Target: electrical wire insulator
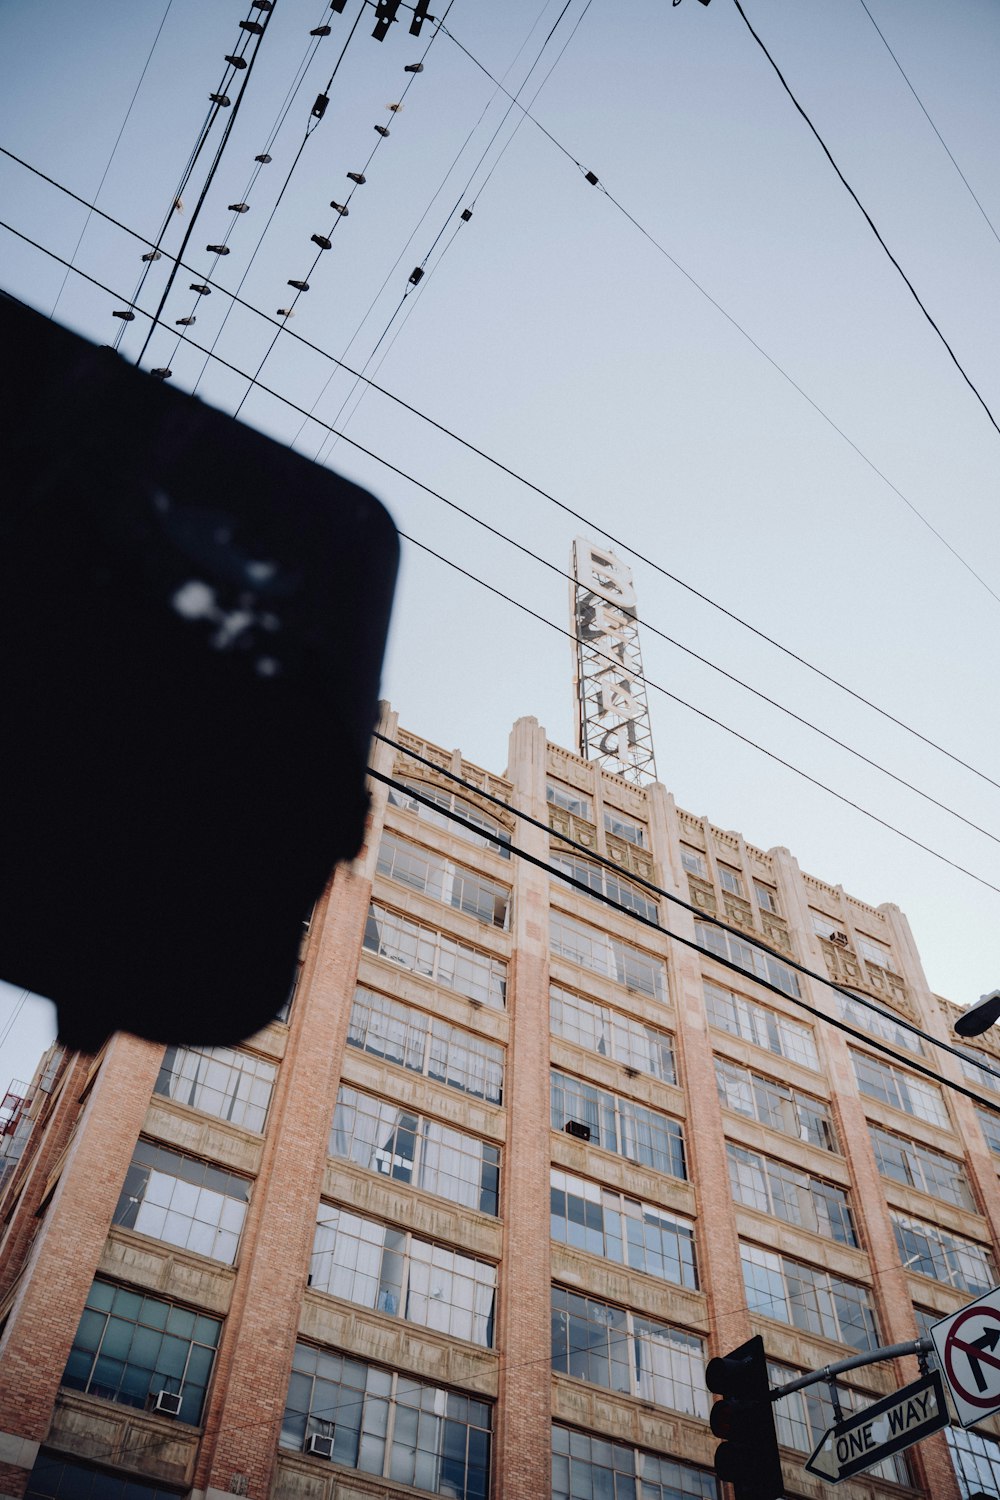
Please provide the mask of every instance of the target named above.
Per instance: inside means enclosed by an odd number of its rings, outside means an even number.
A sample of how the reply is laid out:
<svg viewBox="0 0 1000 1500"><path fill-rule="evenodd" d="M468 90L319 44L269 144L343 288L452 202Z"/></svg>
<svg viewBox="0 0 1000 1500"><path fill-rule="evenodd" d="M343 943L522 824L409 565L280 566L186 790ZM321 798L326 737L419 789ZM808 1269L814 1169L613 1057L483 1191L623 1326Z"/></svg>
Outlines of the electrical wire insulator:
<svg viewBox="0 0 1000 1500"><path fill-rule="evenodd" d="M416 0L413 10L413 14L409 30L410 34L414 36L419 36L423 22L427 20L434 20L429 15L429 0Z"/></svg>
<svg viewBox="0 0 1000 1500"><path fill-rule="evenodd" d="M343 217L348 216L349 210L347 206L331 200L330 206L337 214Z"/></svg>
<svg viewBox="0 0 1000 1500"><path fill-rule="evenodd" d="M232 54L226 54L225 61L231 65L234 69L240 70L245 69L248 65L246 59L240 55Z"/></svg>
<svg viewBox="0 0 1000 1500"><path fill-rule="evenodd" d="M190 326L196 323L196 318L193 314L176 320L175 321L175 326Z"/></svg>
<svg viewBox="0 0 1000 1500"><path fill-rule="evenodd" d="M310 114L316 119L320 120L324 117L329 101L329 96L324 93L320 93L317 97Z"/></svg>
<svg viewBox="0 0 1000 1500"><path fill-rule="evenodd" d="M222 256L228 255L230 251L229 247L224 245L210 244L206 246L207 252Z"/></svg>
<svg viewBox="0 0 1000 1500"><path fill-rule="evenodd" d="M153 378L164 380L169 379L172 375L172 370L166 367L158 367L150 370L149 373Z"/></svg>
<svg viewBox="0 0 1000 1500"><path fill-rule="evenodd" d="M114 310L112 315L124 321L132 321L135 317L135 313L131 310Z"/></svg>
<svg viewBox="0 0 1000 1500"><path fill-rule="evenodd" d="M597 175L591 171L585 172L585 180L592 185L598 185L599 179Z"/></svg>
<svg viewBox="0 0 1000 1500"><path fill-rule="evenodd" d="M244 30L253 34L263 34L264 28L262 24L256 21L250 20L240 20L239 27Z"/></svg>
<svg viewBox="0 0 1000 1500"><path fill-rule="evenodd" d="M341 15L346 7L346 0L330 0L330 10Z"/></svg>
<svg viewBox="0 0 1000 1500"><path fill-rule="evenodd" d="M153 262L159 260L161 257L161 252L155 250L144 252L141 258L143 262Z"/></svg>
<svg viewBox="0 0 1000 1500"><path fill-rule="evenodd" d="M424 65L421 61L416 63L410 64L404 66L404 72L415 74L420 73L424 70Z"/></svg>
<svg viewBox="0 0 1000 1500"><path fill-rule="evenodd" d="M387 110L394 113L400 112L404 107L400 101L395 103L390 103L386 105Z"/></svg>
<svg viewBox="0 0 1000 1500"><path fill-rule="evenodd" d="M461 220L465 222L469 222L473 215L472 209L467 208L462 211Z"/></svg>
<svg viewBox="0 0 1000 1500"><path fill-rule="evenodd" d="M211 288L207 285L203 283L191 283L189 289L201 296L206 296L211 294Z"/></svg>
<svg viewBox="0 0 1000 1500"><path fill-rule="evenodd" d="M383 137L387 137L391 134L388 128L377 123L374 127L375 131Z"/></svg>
<svg viewBox="0 0 1000 1500"><path fill-rule="evenodd" d="M256 9L263 12L270 12L273 8L273 0L251 0L251 9Z"/></svg>
<svg viewBox="0 0 1000 1500"><path fill-rule="evenodd" d="M309 34L315 37L324 37L330 35L332 28L328 25L322 25L311 30Z"/></svg>
<svg viewBox="0 0 1000 1500"><path fill-rule="evenodd" d="M310 288L308 282L301 280L289 279L287 284L301 292L308 292Z"/></svg>
<svg viewBox="0 0 1000 1500"><path fill-rule="evenodd" d="M263 154L256 155L254 160L262 164L271 164L272 158L268 153L261 153Z"/></svg>
<svg viewBox="0 0 1000 1500"><path fill-rule="evenodd" d="M231 101L229 97L223 93L211 93L209 97L211 101L224 108L230 107Z"/></svg>
<svg viewBox="0 0 1000 1500"><path fill-rule="evenodd" d="M415 286L424 278L425 272L421 266L417 266L411 273L408 279L410 285Z"/></svg>
<svg viewBox="0 0 1000 1500"><path fill-rule="evenodd" d="M249 205L245 203L235 203L228 206L229 211L242 214L248 212L249 212Z"/></svg>
<svg viewBox="0 0 1000 1500"><path fill-rule="evenodd" d="M367 179L363 173L350 171L346 175L348 179L359 185L364 185Z"/></svg>
<svg viewBox="0 0 1000 1500"><path fill-rule="evenodd" d="M276 316L278 316L286 319L293 316L293 309L276 309Z"/></svg>
<svg viewBox="0 0 1000 1500"><path fill-rule="evenodd" d="M311 241L317 245L322 250L328 250L332 247L330 238L317 234L311 235Z"/></svg>

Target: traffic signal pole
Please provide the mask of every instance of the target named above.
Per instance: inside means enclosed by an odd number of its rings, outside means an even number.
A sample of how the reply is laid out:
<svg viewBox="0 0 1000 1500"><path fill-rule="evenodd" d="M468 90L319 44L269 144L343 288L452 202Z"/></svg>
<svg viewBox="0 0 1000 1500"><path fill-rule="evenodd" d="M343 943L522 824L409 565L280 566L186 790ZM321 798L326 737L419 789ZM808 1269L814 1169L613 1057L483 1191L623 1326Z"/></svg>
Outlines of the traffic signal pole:
<svg viewBox="0 0 1000 1500"><path fill-rule="evenodd" d="M845 1359L804 1375L770 1390L770 1401L775 1401L820 1381L827 1381L847 1371L890 1359L900 1358L910 1355L925 1355L933 1352L934 1346L930 1339L923 1338L887 1346L881 1346L875 1350Z"/></svg>

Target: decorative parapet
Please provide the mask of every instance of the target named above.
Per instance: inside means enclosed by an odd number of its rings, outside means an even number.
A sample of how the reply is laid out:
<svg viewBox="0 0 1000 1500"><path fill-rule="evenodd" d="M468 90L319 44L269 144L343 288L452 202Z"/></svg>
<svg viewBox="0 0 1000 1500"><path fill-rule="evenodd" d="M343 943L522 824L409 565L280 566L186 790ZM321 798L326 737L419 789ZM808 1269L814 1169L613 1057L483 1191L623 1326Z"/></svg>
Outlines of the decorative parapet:
<svg viewBox="0 0 1000 1500"><path fill-rule="evenodd" d="M822 938L820 942L830 979L846 987L863 991L879 999L913 1019L917 1019L913 1003L904 980L899 976L868 961L862 962L852 950Z"/></svg>
<svg viewBox="0 0 1000 1500"><path fill-rule="evenodd" d="M694 906L713 915L717 914L717 901L714 887L708 882L696 876L688 874L688 885L691 902Z"/></svg>
<svg viewBox="0 0 1000 1500"><path fill-rule="evenodd" d="M448 777L404 755L396 755L393 774L424 782L459 796L476 807L484 814L509 831L513 831L517 821L514 815L486 798L477 797L474 788L480 783L473 783L472 787L460 787ZM480 788L493 796L508 800L510 793L509 784L482 773L489 785ZM468 766L463 761L460 774L467 779Z"/></svg>
<svg viewBox="0 0 1000 1500"><path fill-rule="evenodd" d="M762 911L761 916L764 938L769 944L790 956L794 956L794 948L788 928L785 922L773 914Z"/></svg>
<svg viewBox="0 0 1000 1500"><path fill-rule="evenodd" d="M723 895L723 913L724 919L733 925L751 932L755 930L752 909L749 901L726 891Z"/></svg>
<svg viewBox="0 0 1000 1500"><path fill-rule="evenodd" d="M513 790L512 783L505 778L490 772L462 758L458 752L451 753L399 727L397 731L397 742L415 754L432 762L443 770L459 776L468 783L489 795L509 801ZM407 767L416 775L431 780L435 779L429 768L419 762L411 762ZM456 785L446 777L440 777L438 782L450 790L456 790ZM500 814L492 803L489 809L494 817Z"/></svg>
<svg viewBox="0 0 1000 1500"><path fill-rule="evenodd" d="M552 804L548 804L549 828L556 836L575 842L595 853L599 852L598 830L593 823Z"/></svg>
<svg viewBox="0 0 1000 1500"><path fill-rule="evenodd" d="M606 833L606 849L608 857L623 868L650 882L655 882L655 867L651 855L628 841Z"/></svg>

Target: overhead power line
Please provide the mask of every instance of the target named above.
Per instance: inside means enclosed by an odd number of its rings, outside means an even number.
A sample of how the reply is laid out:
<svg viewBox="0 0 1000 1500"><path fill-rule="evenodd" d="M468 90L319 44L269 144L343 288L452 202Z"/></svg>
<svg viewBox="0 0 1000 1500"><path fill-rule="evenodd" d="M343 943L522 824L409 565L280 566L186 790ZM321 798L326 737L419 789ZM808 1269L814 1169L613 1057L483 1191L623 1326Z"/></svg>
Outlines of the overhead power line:
<svg viewBox="0 0 1000 1500"><path fill-rule="evenodd" d="M172 6L174 0L167 0L166 6L120 127L94 195L94 202L98 201L138 96ZM92 208L88 212L71 256L71 263L74 263L93 214ZM71 272L67 269L52 307L50 317L54 317Z"/></svg>
<svg viewBox="0 0 1000 1500"><path fill-rule="evenodd" d="M424 291L427 265L451 221L468 195L471 185L512 111L515 102L511 100L471 171L452 208L445 218L428 250L411 273L403 294L379 337L362 366L361 376L356 378L333 418L334 426L339 422L350 402L362 378L366 375L379 348L388 336L402 309L416 288ZM502 147L484 180L458 220L455 227L437 264L443 259L460 229L471 220L479 198L524 121L525 116L523 111L515 128ZM573 0L566 0L559 15L543 41L518 90L518 98L527 86L528 82ZM587 0L584 8L544 78L532 97L532 103L561 59L591 4L591 0ZM494 90L493 96L484 108L479 121L467 137L466 141L446 173L445 178L433 196L432 203L437 199L451 173L497 94L498 90ZM325 436L316 452L315 461L319 462L331 451L336 442ZM377 373L394 343L400 328L396 332L375 368ZM364 390L344 423L345 428L357 411L365 393ZM333 377L332 372L320 395L310 408L314 412ZM297 442L305 425L303 422L292 442L292 447ZM401 328L413 310L415 301L411 301ZM529 33L529 38L533 34L541 19L541 14ZM518 58L527 44L527 38L517 53ZM402 251L393 268L393 273L402 258ZM344 352L345 358L353 341L353 337ZM429 205L420 219L421 224L429 209ZM381 296L388 278L376 296ZM370 313L370 308L362 320L362 325ZM414 237L412 233L406 244Z"/></svg>
<svg viewBox="0 0 1000 1500"><path fill-rule="evenodd" d="M288 336L363 382L369 387L559 509L603 537L628 556L642 563L810 672L988 784L1000 790L1000 782L785 645L612 532L603 525L566 503L400 396L361 374L303 335L288 328ZM151 244L147 238L96 206L0 144L0 152L75 201L91 208L108 222L143 243ZM279 327L269 315L216 282L211 284L247 310ZM51 258L68 265L63 258L6 223L2 226ZM267 392L332 432L330 427L289 399L262 387ZM73 267L81 276L111 296L119 295L95 278ZM208 353L220 363L249 379L246 373L196 343L200 352Z"/></svg>
<svg viewBox="0 0 1000 1500"><path fill-rule="evenodd" d="M232 415L238 417L247 399L256 386L267 361L296 306L313 276L326 250L331 248L332 237L348 214L349 207L373 160L389 133L388 128L376 125L377 137L366 161L354 179L354 183L343 204L331 202L330 206L335 212L335 218L327 236L313 235L312 239L318 248L309 268L304 276L295 280L297 288L285 311L248 387L241 397ZM401 110L408 93L418 75L415 69L407 69L408 77L399 101L388 107L395 112ZM421 68L439 33L441 25L440 21L435 27L420 57ZM444 14L448 14L455 0L448 0Z"/></svg>
<svg viewBox="0 0 1000 1500"><path fill-rule="evenodd" d="M859 0L899 72L950 160L994 237L1000 244L1000 236L960 166L937 127L885 35L879 26L865 0Z"/></svg>
<svg viewBox="0 0 1000 1500"><path fill-rule="evenodd" d="M917 519L996 602L1000 604L1000 596L918 508L799 383L707 289L670 252L656 236L615 197L596 173L586 167L563 143L523 106L518 103L527 118L583 175L587 183L596 188L648 242L767 362L776 372L854 452L861 461L895 494ZM485 76L512 99L514 98L475 55L445 27L443 32ZM831 682L835 680L761 632L754 629L756 634ZM837 683L858 700L872 706L864 697Z"/></svg>
<svg viewBox="0 0 1000 1500"><path fill-rule="evenodd" d="M966 1086L952 1082L914 1059L911 1053L903 1054L839 1018L827 1015L802 998L685 937L562 871L555 872L548 862L513 844L504 846L511 854L537 867L645 927L695 950L698 954L767 989L816 1018L932 1079L981 1104L987 1102ZM763 954L895 1024L933 1046L956 1057L961 1063L969 1060L966 1053L854 991L813 970L667 890L629 871L627 878L712 926L732 935ZM407 746L375 730L374 737L425 764L474 795L484 799L621 876L621 867L580 843L553 832L548 825L423 756ZM367 775L412 797L482 838L483 830L454 811L370 766ZM1000 1070L975 1060L983 1072L1000 1079ZM1000 1113L1000 1100L989 1107Z"/></svg>
<svg viewBox="0 0 1000 1500"><path fill-rule="evenodd" d="M979 402L996 432L1000 435L1000 427L988 404L960 361L952 346L933 317L897 258L890 249L874 221L840 168L812 120L792 90L777 63L764 42L749 20L739 0L733 0L736 9L754 40L770 64L787 95L813 135L841 183L861 213L885 254L903 281L920 310L944 347L963 380Z"/></svg>
<svg viewBox="0 0 1000 1500"><path fill-rule="evenodd" d="M649 687L739 740L887 830L985 887L1000 894L999 887L859 804L734 728L722 720L691 703L642 674L641 680ZM404 539L484 589L572 641L572 632L568 631L424 543L400 531ZM457 509L462 509L407 472L343 433L339 433L348 444L427 493ZM68 264L64 259L1 220L0 226L62 264ZM262 390L300 414L306 409L277 391L261 385ZM223 367L245 377L247 373L218 355L212 355ZM111 290L94 278L74 267L79 275L104 291ZM621 665L609 655L595 651L616 668ZM193 347L205 353L204 346L192 342ZM495 532L506 540L503 533Z"/></svg>
<svg viewBox="0 0 1000 1500"><path fill-rule="evenodd" d="M262 23L254 20L240 24L254 27L254 43L249 63L242 72L242 80L235 102L230 106L227 95L222 94L215 104L216 111L226 106L228 112L225 126L214 157L207 171L203 185L180 246L171 266L155 315L136 361L140 364L157 326L191 236L229 140L247 90L267 29L274 17L276 0L266 9ZM225 99L225 106L220 100Z"/></svg>

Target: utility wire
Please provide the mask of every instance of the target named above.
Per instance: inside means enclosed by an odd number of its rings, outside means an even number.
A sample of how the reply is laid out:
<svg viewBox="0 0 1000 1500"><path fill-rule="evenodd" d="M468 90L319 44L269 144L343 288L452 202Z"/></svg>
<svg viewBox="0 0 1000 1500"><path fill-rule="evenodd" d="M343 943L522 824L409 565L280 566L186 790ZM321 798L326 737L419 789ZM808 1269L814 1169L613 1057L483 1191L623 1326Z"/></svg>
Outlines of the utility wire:
<svg viewBox="0 0 1000 1500"><path fill-rule="evenodd" d="M1000 427L985 399L959 360L954 350L918 293L914 285L889 247L875 223L841 170L812 120L795 95L766 45L749 20L739 0L733 0L736 9L754 40L770 64L787 95L813 135L841 183L861 213L889 260L900 276L929 325L937 335L965 383L979 402L996 432L1000 435Z"/></svg>
<svg viewBox="0 0 1000 1500"><path fill-rule="evenodd" d="M471 128L436 190L410 234L407 240L343 350L340 361L335 361L335 369L331 372L310 409L310 417L318 407L335 377L336 370L346 358L386 288L427 217L484 119L499 90L495 89L493 94L484 106L478 120ZM518 50L505 75L509 76L540 22L547 0L543 0L543 8ZM294 447L300 439L309 419L308 417L300 425L290 445ZM452 210L452 215L463 200L460 194ZM338 421L343 405L335 416L334 422ZM326 440L324 436L319 443L321 448ZM314 458L319 459L318 451ZM363 368L367 370L367 361Z"/></svg>
<svg viewBox="0 0 1000 1500"><path fill-rule="evenodd" d="M822 975L736 926L708 912L630 869L626 877L634 884L728 934L848 1000L861 1005L932 1046L949 1053L963 1063L969 1060L969 1054L951 1043L941 1041L901 1015L890 1012L868 998ZM493 793L488 792L399 741L375 729L372 737L448 779L473 795L488 802L621 877L623 868L611 859L561 833ZM583 882L553 870L551 866L512 846L495 841L498 846L511 851L645 926L686 943L714 961L718 955L684 938ZM367 774L440 812L482 838L485 834L458 813L446 809L427 796L369 767ZM719 960L754 982L767 983L731 961ZM874 1045L868 1033L860 1033L844 1022L841 1028L868 1044ZM1000 1068L972 1059L984 1072L1000 1080ZM768 987L797 1005L800 999L770 983ZM910 1054L889 1053L908 1067ZM1000 1113L1000 1100L993 1107ZM931 1073L942 1084L947 1081Z"/></svg>
<svg viewBox="0 0 1000 1500"><path fill-rule="evenodd" d="M646 685L774 761L887 830L985 887L1000 894L1000 887L980 876L877 815L706 711L701 709L644 675L636 673ZM572 641L573 634L479 577L401 530L400 536L466 578ZM449 505L453 503L402 469L343 433L339 433L352 447L427 493ZM65 264L64 259L0 220L0 226L7 229L29 244ZM302 414L306 409L280 393L262 385L261 390ZM217 362L236 373L245 376L246 372L215 354ZM617 669L621 665L615 658L594 648L596 653ZM78 270L80 275L103 290L109 290L94 278ZM204 347L192 342L194 347L204 352Z"/></svg>
<svg viewBox="0 0 1000 1500"><path fill-rule="evenodd" d="M1000 894L1000 887L956 862L800 768L715 716L682 698L644 674L634 672L634 676L650 688L724 731L742 743L757 751L870 820L995 893ZM576 638L572 631L560 626L419 540L399 529L400 536L462 576L573 642ZM611 666L620 669L620 661L591 645L594 652ZM396 468L342 434L349 443L391 469ZM412 477L398 468L394 471L412 482Z"/></svg>
<svg viewBox="0 0 1000 1500"><path fill-rule="evenodd" d="M609 543L674 584L845 694L982 780L1000 790L1000 782L819 667L625 541L594 520L557 497L389 389L361 376L368 386L560 510L607 539ZM86 200L0 144L0 152L74 200L90 207ZM355 377L361 374L301 334L287 328L288 336ZM145 244L151 241L101 209L94 209L102 218ZM275 320L254 305L213 283L241 306L275 325ZM5 228L55 260L68 265L59 255L4 223ZM272 391L278 400L332 430L294 402ZM118 295L96 279L74 267L78 274L112 296ZM229 369L246 374L214 353L212 357Z"/></svg>
<svg viewBox="0 0 1000 1500"><path fill-rule="evenodd" d="M264 14L260 27L249 63L243 75L239 92L229 111L220 142L205 178L203 186L179 249L172 265L153 320L135 363L140 364L156 328L204 202L212 183L242 104L268 27L273 19L277 0L273 0L271 7Z"/></svg>
<svg viewBox="0 0 1000 1500"><path fill-rule="evenodd" d="M449 215L444 219L432 244L417 268L422 278L428 263L458 207L469 191L471 184L511 113L515 101L511 100L480 156ZM470 219L479 199L524 122L525 116L523 112L494 160L485 179L477 190L467 211ZM518 101L573 0L565 0L561 10L540 48L518 91ZM586 0L584 7L550 67L529 102L532 106L572 40L592 1ZM413 287L409 282L400 301L362 368L362 375L366 374L378 349L388 334ZM334 426L339 422L359 382L356 379L333 419ZM322 441L314 460L318 462L335 447L336 438L331 443L327 437ZM364 398L364 391L344 424L345 429ZM449 249L459 229L468 219L460 219L448 243ZM384 362L384 356L376 368L378 370Z"/></svg>
<svg viewBox="0 0 1000 1500"><path fill-rule="evenodd" d="M99 199L133 109L174 0L167 0L167 4L152 43L150 49L129 103L94 196L95 205ZM71 264L75 264L76 258L93 215L93 209L89 209L71 256ZM70 274L68 267L64 275L49 316L54 318Z"/></svg>
<svg viewBox="0 0 1000 1500"><path fill-rule="evenodd" d="M193 393L196 393L232 312L267 233L271 225L307 144L321 121L311 114L297 152L288 170L284 181L242 275L219 328L216 333L193 387ZM356 30L366 10L365 0L363 1L323 92L328 97L334 81ZM305 75L303 70L302 77L289 97L278 122L272 131L270 142L265 148L265 154L269 152L282 126Z"/></svg>
<svg viewBox="0 0 1000 1500"><path fill-rule="evenodd" d="M1000 243L1000 236L979 199L930 115L882 30L879 26L865 0L860 0L861 4L903 79L935 134L984 219L995 239Z"/></svg>
<svg viewBox="0 0 1000 1500"><path fill-rule="evenodd" d="M857 456L906 506L915 517L996 602L1000 604L1000 596L914 504L795 379L749 332L670 252L609 190L603 182L579 160L534 115L524 112L535 126L602 194L648 242L767 362L776 372L854 452ZM499 88L513 98L480 61L447 28L443 28L446 36ZM795 653L751 626L746 626L757 635L831 682L836 681L826 673L797 657ZM836 684L867 707L875 707L866 698L841 684ZM898 724L891 714L876 708L876 712ZM673 577L655 564L650 564L667 577ZM605 531L604 535L618 546L623 546ZM699 594L682 582L682 587Z"/></svg>
<svg viewBox="0 0 1000 1500"><path fill-rule="evenodd" d="M287 319L294 311L303 292L299 289L278 326L248 386L232 414L234 419L238 417L247 399L258 383L259 378L268 359L287 323ZM312 263L302 281L309 283L335 232L342 222L357 190L356 184L339 209L329 232L325 237L325 243L318 248ZM359 176L364 176L388 133L380 131ZM417 76L416 72L411 72L398 102L393 108L398 112ZM442 23L437 23L419 59L422 65L434 43ZM455 0L448 0L444 15L448 14Z"/></svg>
<svg viewBox="0 0 1000 1500"><path fill-rule="evenodd" d="M310 38L261 152L256 155L249 178L238 199L240 207L248 204L261 174L271 160L270 153L304 81L310 65L324 39L310 32ZM306 141L319 121L311 116L306 129L305 136L269 216L245 267L237 289L241 290L303 150ZM234 210L232 219L219 244L213 247L214 253L207 273L199 275L203 284L214 274L221 258L229 253L229 243L235 227L243 215ZM179 320L182 332L176 338L172 352L166 359L167 366L171 365L186 334L187 327L193 325L195 310L201 298L196 296L187 317ZM214 348L233 311L234 303L230 300L212 344ZM191 393L196 394L199 381L208 363L206 358L198 378L193 384ZM325 1L320 16L325 13Z"/></svg>
<svg viewBox="0 0 1000 1500"><path fill-rule="evenodd" d="M861 1031L844 1020L827 1014L800 996L794 995L773 982L747 970L734 961L704 948L694 939L689 939L628 907L574 877L558 872L558 879L639 923L698 953L702 957L775 994L824 1024L831 1026L924 1076L940 1086L946 1086L981 1105L990 1103L965 1085L946 1079L908 1053L904 1056L871 1034ZM902 1024L902 1018L880 1010L878 1006L751 938L742 930L728 925L661 889L660 894L695 913L698 918L737 935L740 939L788 967L795 969L856 1003L860 1001L883 1016L888 1015L897 1024ZM376 780L395 787L480 836L482 831L459 815L370 767L367 774ZM556 873L547 861L511 843L509 848L512 855L552 875ZM936 1046L965 1060L957 1049L907 1023L907 1028ZM1000 1077L996 1069L977 1063L984 1071ZM481 790L468 783L462 784L482 797ZM500 804L519 817L525 816L507 804ZM988 1106L1000 1115L999 1102ZM585 850L588 858L594 858L593 851Z"/></svg>

